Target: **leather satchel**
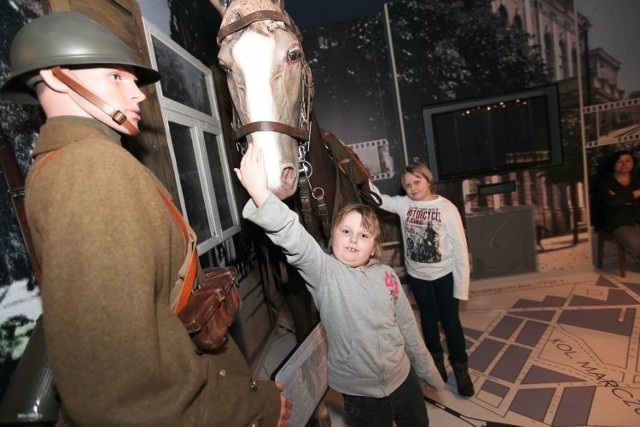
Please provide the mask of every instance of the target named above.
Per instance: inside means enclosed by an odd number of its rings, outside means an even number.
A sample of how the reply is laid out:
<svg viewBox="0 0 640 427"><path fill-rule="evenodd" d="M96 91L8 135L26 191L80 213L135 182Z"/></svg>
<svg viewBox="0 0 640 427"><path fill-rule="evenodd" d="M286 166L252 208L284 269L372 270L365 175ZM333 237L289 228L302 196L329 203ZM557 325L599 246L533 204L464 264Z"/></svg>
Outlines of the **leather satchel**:
<svg viewBox="0 0 640 427"><path fill-rule="evenodd" d="M228 330L234 319L235 314L241 309L241 302L236 285L237 272L235 266L215 267L203 269L204 281L193 288L187 304L178 314L183 324L196 346L199 352L203 353L215 351L226 343Z"/></svg>
<svg viewBox="0 0 640 427"><path fill-rule="evenodd" d="M226 343L228 330L241 306L241 301L236 287L237 269L233 266L203 268L201 276L197 274L199 265L196 247L198 237L165 193L158 189L160 195L184 235L186 247L186 254L170 296L172 310L176 313L194 342L199 353L215 352Z"/></svg>

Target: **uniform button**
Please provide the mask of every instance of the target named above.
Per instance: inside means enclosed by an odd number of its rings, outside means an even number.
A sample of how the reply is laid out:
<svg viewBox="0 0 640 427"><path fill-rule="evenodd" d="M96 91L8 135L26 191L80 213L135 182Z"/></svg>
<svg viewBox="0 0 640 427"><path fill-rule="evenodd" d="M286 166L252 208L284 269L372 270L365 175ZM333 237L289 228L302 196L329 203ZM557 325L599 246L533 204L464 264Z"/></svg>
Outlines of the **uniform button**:
<svg viewBox="0 0 640 427"><path fill-rule="evenodd" d="M250 426L251 427L259 427L260 425L261 424L257 421L255 421L251 423Z"/></svg>
<svg viewBox="0 0 640 427"><path fill-rule="evenodd" d="M257 391L258 388L256 383L252 378L250 381L250 389L254 391Z"/></svg>
<svg viewBox="0 0 640 427"><path fill-rule="evenodd" d="M221 369L219 372L219 376L224 377L225 377L227 373L226 369Z"/></svg>

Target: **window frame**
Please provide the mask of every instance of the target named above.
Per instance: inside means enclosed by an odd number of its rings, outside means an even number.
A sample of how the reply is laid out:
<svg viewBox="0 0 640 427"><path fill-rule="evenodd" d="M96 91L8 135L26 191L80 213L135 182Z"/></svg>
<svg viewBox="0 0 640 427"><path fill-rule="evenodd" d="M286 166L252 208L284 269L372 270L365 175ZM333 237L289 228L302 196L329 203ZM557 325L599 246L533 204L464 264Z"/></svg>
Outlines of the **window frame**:
<svg viewBox="0 0 640 427"><path fill-rule="evenodd" d="M211 115L167 97L163 94L161 82L156 83L162 118L167 137L167 144L169 151L181 209L185 218L189 221L187 206L188 202L183 192L170 125L172 123L189 128L205 209L211 237L198 242L197 249L200 256L241 231L240 221L230 168L223 165L229 165L216 96L212 72L208 68L151 23L143 18L143 22L152 66L158 70L158 65L154 42L159 42L184 62L186 68L202 73L202 81L190 84L204 83L202 90L206 91L206 97L211 110ZM218 206L218 198L215 192L213 182L212 165L208 157L205 139L205 132L215 136L216 146L223 175L226 194L222 196L228 200L232 226L222 229L222 223Z"/></svg>

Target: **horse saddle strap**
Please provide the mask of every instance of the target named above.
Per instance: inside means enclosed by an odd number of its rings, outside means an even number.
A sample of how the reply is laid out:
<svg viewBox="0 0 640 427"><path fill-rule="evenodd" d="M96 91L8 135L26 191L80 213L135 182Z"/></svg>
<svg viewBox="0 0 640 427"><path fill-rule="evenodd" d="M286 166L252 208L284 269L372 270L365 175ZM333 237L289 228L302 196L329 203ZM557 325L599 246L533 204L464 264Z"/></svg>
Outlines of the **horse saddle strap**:
<svg viewBox="0 0 640 427"><path fill-rule="evenodd" d="M297 128L281 123L269 121L260 121L249 123L233 131L231 140L236 141L249 134L261 131L270 131L288 135L299 141L307 141L309 135L308 128L304 127Z"/></svg>
<svg viewBox="0 0 640 427"><path fill-rule="evenodd" d="M331 236L330 221L328 208L324 199L324 194L316 198L317 204L318 214L321 219L323 229L325 236Z"/></svg>
<svg viewBox="0 0 640 427"><path fill-rule="evenodd" d="M382 200L380 196L376 193L372 191L370 187L368 182L365 183L360 191L360 195L361 199L371 205L380 206L382 205Z"/></svg>
<svg viewBox="0 0 640 427"><path fill-rule="evenodd" d="M309 185L308 180L306 176L301 175L298 182L300 197L301 205L301 209L303 217L304 224L308 226L312 225L312 209L310 200L311 196L309 189Z"/></svg>

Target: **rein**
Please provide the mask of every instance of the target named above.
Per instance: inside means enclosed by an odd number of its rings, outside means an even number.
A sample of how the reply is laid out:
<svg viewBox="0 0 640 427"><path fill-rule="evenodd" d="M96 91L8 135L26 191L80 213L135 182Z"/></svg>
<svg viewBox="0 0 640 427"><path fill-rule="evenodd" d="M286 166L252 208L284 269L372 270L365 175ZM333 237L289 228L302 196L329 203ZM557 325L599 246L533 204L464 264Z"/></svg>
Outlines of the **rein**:
<svg viewBox="0 0 640 427"><path fill-rule="evenodd" d="M313 219L313 210L311 204L311 197L316 200L317 214L320 218L324 234L328 239L331 232L330 225L330 219L327 205L324 198L325 192L323 188L318 186L314 188L310 180L313 173L313 168L311 164L304 159L301 163L301 167L298 184L301 207L301 211L303 218L303 223L311 226ZM336 188L335 195L337 198L338 180L336 180Z"/></svg>

